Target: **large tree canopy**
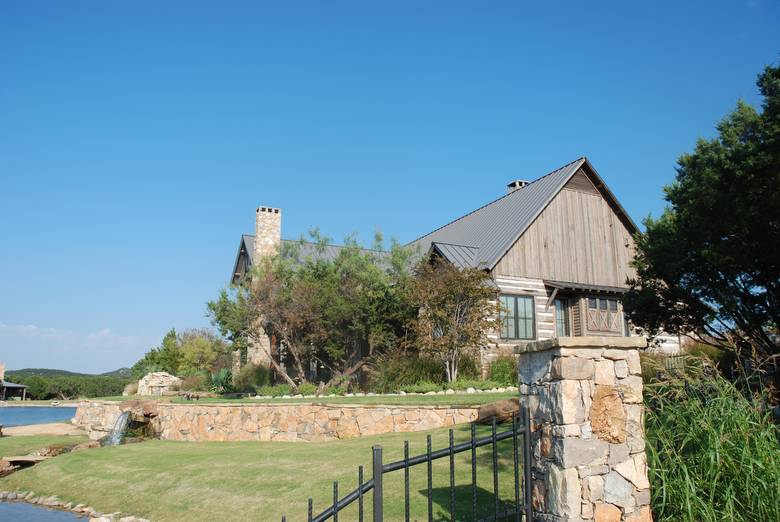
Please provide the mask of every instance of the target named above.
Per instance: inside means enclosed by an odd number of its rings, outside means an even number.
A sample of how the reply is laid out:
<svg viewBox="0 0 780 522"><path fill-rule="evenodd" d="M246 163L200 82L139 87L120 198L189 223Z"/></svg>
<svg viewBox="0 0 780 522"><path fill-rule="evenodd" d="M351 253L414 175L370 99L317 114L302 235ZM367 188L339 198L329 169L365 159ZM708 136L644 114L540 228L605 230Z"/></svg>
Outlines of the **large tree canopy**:
<svg viewBox="0 0 780 522"><path fill-rule="evenodd" d="M780 315L780 67L767 67L757 81L763 100L761 113L741 100L735 110L717 125L718 136L710 140L699 139L693 152L680 157L675 181L664 189L668 206L660 218L645 220L646 232L638 236L635 263L637 274L624 301L632 321L653 331L661 329L684 335L692 334L702 341L723 347L730 347L763 360L778 351L771 334L777 332Z"/></svg>
<svg viewBox="0 0 780 522"><path fill-rule="evenodd" d="M270 364L281 378L294 387L309 380L307 368L314 362L328 372L330 386L352 377L365 363L368 356L395 344L413 311L404 298L409 252L394 243L389 254L381 254L381 236L377 238L373 249L362 249L353 237L347 237L345 245L333 260L322 255L327 241L314 230L311 239L319 246L313 250L301 248L304 244L286 244L279 255L263 260L254 267L249 277L238 286L223 291L218 299L208 304L210 315L222 334L239 346L245 346L263 336L273 336L285 353L288 364L283 364L269 353Z"/></svg>

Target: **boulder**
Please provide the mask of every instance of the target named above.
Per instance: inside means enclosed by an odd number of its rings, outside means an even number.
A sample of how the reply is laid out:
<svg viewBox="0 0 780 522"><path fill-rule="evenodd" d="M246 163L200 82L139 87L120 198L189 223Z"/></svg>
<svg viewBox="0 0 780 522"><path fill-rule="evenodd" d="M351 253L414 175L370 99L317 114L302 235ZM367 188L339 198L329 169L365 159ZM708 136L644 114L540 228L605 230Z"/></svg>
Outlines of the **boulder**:
<svg viewBox="0 0 780 522"><path fill-rule="evenodd" d="M139 380L137 393L140 395L155 395L159 396L177 390L180 386L182 382L179 378L172 375L166 372L153 372L146 375Z"/></svg>
<svg viewBox="0 0 780 522"><path fill-rule="evenodd" d="M511 422L513 414L519 415L520 405L518 397L494 402L479 407L477 423L488 424L492 423L492 418L495 416L497 423L504 423Z"/></svg>

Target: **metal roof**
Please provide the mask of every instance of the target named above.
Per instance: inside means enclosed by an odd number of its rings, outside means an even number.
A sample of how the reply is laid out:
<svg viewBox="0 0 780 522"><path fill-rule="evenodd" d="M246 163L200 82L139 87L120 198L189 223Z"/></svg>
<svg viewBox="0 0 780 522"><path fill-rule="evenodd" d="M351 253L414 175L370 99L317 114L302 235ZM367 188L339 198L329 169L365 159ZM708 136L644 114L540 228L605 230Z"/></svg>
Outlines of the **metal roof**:
<svg viewBox="0 0 780 522"><path fill-rule="evenodd" d="M323 260L329 262L334 261L345 246L328 244L322 245L306 241L299 240L281 239L282 251L291 251L298 248L296 255L301 259ZM235 282L235 275L238 269L238 263L242 248L246 250L251 264L255 265L254 254L254 249L255 235L242 235L234 267L232 280ZM379 258L380 262L385 259L389 259L390 252L365 249L360 249L364 253L370 253L375 255Z"/></svg>
<svg viewBox="0 0 780 522"><path fill-rule="evenodd" d="M440 242L433 242L431 245L431 250L435 251L459 268L474 267L478 254L479 248L461 245L456 245Z"/></svg>
<svg viewBox="0 0 780 522"><path fill-rule="evenodd" d="M596 186L632 232L638 230L636 226L586 158L582 157L465 215L434 231L412 242L409 246L418 247L421 252L429 252L434 249L459 266L468 266L491 270L541 213L575 173L584 166L593 178ZM463 264L468 253L473 255L469 265Z"/></svg>
<svg viewBox="0 0 780 522"><path fill-rule="evenodd" d="M472 267L491 269L552 199L569 179L587 160L582 157L536 180L521 188L517 189L442 227L412 242L410 246L419 246L422 251L429 251L432 243L445 243L465 246L478 250L478 255L473 259Z"/></svg>
<svg viewBox="0 0 780 522"><path fill-rule="evenodd" d="M584 167L594 184L627 227L633 232L639 231L637 227L616 199L587 159L582 157L461 217L413 241L407 245L416 250L417 256L434 251L461 268L470 267L492 270L503 256L536 219L574 174ZM344 246L328 245L321 248L316 244L303 242L301 255L333 261ZM254 250L254 235L244 235L241 240L251 260ZM282 240L283 243L301 243L294 240ZM387 252L375 252L384 258ZM239 266L237 255L235 267Z"/></svg>
<svg viewBox="0 0 780 522"><path fill-rule="evenodd" d="M544 285L561 290L566 290L587 291L597 293L606 293L623 294L627 292L628 288L609 286L585 284L581 283L557 281L551 280L544 280Z"/></svg>
<svg viewBox="0 0 780 522"><path fill-rule="evenodd" d="M3 380L1 381L0 382L0 387L9 388L26 388L29 386L20 384L13 383Z"/></svg>

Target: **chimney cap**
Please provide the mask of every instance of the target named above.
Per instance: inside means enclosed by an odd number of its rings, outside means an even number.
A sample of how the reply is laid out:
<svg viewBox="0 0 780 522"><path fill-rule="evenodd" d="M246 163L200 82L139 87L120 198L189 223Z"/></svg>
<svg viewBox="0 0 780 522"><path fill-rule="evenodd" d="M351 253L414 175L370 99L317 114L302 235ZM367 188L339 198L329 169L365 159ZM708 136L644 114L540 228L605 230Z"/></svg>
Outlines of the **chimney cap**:
<svg viewBox="0 0 780 522"><path fill-rule="evenodd" d="M520 179L516 179L507 184L507 192L510 193L514 191L515 190L522 188L526 186L530 183L529 181Z"/></svg>
<svg viewBox="0 0 780 522"><path fill-rule="evenodd" d="M261 206L256 209L256 213L263 212L278 214L282 211L281 210L280 208L269 207L265 206Z"/></svg>

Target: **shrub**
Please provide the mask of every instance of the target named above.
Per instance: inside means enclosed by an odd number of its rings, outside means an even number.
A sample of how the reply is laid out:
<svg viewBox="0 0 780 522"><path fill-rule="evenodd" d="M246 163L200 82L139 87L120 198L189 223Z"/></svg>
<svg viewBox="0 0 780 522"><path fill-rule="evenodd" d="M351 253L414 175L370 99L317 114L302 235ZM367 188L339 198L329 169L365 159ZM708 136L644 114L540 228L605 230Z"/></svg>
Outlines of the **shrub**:
<svg viewBox="0 0 780 522"><path fill-rule="evenodd" d="M647 446L650 478L652 486L652 509L658 521L714 522L723 520L753 522L780 519L780 431L758 401L746 396L732 383L694 359L688 362L686 378L653 383L644 387L647 410Z"/></svg>
<svg viewBox="0 0 780 522"><path fill-rule="evenodd" d="M298 388L298 393L304 395L312 395L316 394L317 390L317 385L310 383L303 383Z"/></svg>
<svg viewBox="0 0 780 522"><path fill-rule="evenodd" d="M477 380L481 378L481 366L479 358L468 355L463 355L458 363L459 367L458 375L458 379L469 380Z"/></svg>
<svg viewBox="0 0 780 522"><path fill-rule="evenodd" d="M217 393L228 393L232 391L232 374L226 367L216 372L209 374L208 382L210 390Z"/></svg>
<svg viewBox="0 0 780 522"><path fill-rule="evenodd" d="M245 364L234 378L234 386L236 391L245 392L256 392L260 387L272 384L272 373L270 368L261 365Z"/></svg>
<svg viewBox="0 0 780 522"><path fill-rule="evenodd" d="M441 384L431 382L427 381L422 381L414 384L407 385L401 386L401 391L408 393L425 393L433 391L440 391L444 389Z"/></svg>
<svg viewBox="0 0 780 522"><path fill-rule="evenodd" d="M273 386L269 385L261 386L257 392L260 395L277 397L285 395L292 395L292 389L290 385L286 384L278 384Z"/></svg>
<svg viewBox="0 0 780 522"><path fill-rule="evenodd" d="M498 383L503 386L509 386L517 384L517 362L514 356L501 356L494 360L490 365L488 375L489 379Z"/></svg>
<svg viewBox="0 0 780 522"><path fill-rule="evenodd" d="M207 378L202 374L200 375L194 375L186 377L182 380L180 387L180 391L206 391L208 388Z"/></svg>
<svg viewBox="0 0 780 522"><path fill-rule="evenodd" d="M327 388L325 392L326 394L343 395L347 393L347 389L341 386L333 386L328 388Z"/></svg>
<svg viewBox="0 0 780 522"><path fill-rule="evenodd" d="M128 396L132 395L136 395L138 390L138 384L137 382L133 382L126 385L123 390L123 395L127 395Z"/></svg>
<svg viewBox="0 0 780 522"><path fill-rule="evenodd" d="M395 392L407 386L423 382L434 383L440 383L444 381L444 372L443 365L440 361L426 357L421 357L414 351L393 350L378 356L373 360L369 367L370 374L368 388L374 391L382 393Z"/></svg>

